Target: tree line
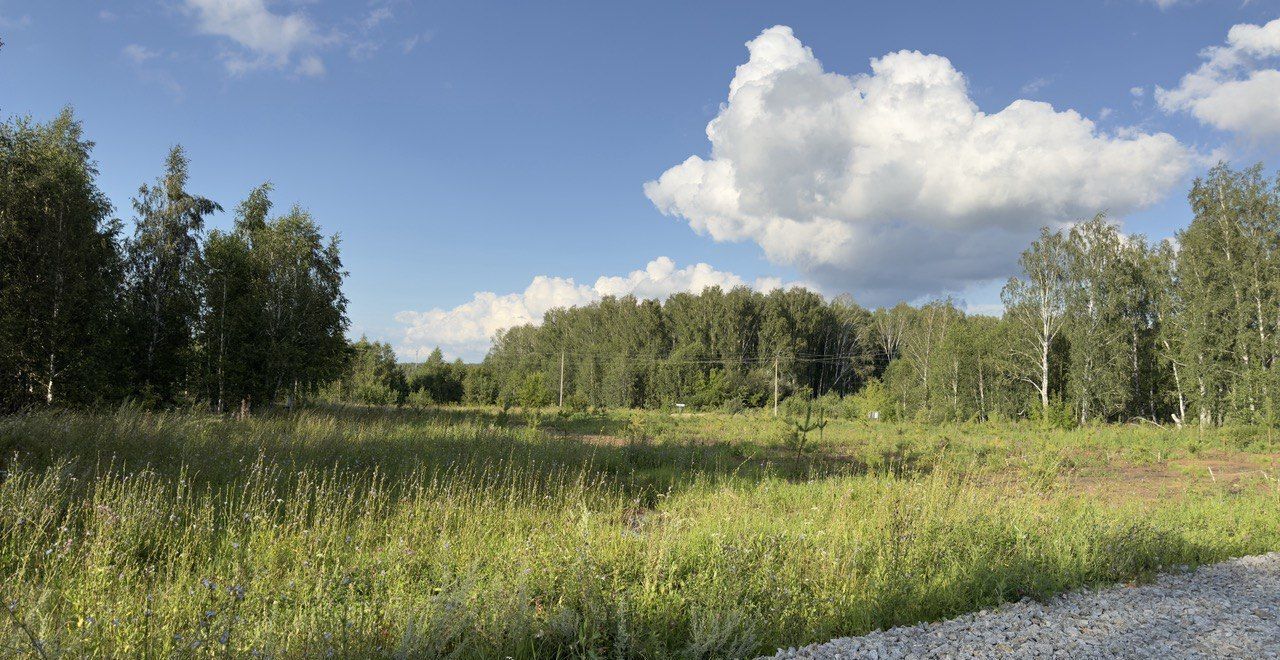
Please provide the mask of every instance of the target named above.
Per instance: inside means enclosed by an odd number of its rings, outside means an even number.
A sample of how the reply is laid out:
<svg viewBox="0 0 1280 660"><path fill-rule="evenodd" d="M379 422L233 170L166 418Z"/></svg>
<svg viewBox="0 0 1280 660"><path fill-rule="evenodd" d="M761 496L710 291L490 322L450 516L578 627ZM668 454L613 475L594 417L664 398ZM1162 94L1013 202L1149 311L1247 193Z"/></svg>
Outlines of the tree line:
<svg viewBox="0 0 1280 660"><path fill-rule="evenodd" d="M21 116L0 123L0 374L0 410L14 410L35 405L86 405L130 399L162 406L204 404L217 412L291 400L332 380L345 371L349 354L344 276L337 237L325 237L309 213L297 206L274 216L269 182L253 190L236 208L233 229L206 231L206 221L223 207L189 190L189 158L180 146L173 147L157 180L141 186L132 200L133 220L129 233L96 183L99 171L80 123L69 108L45 124Z"/></svg>
<svg viewBox="0 0 1280 660"><path fill-rule="evenodd" d="M481 365L455 365L456 398L475 403L560 403L562 387L565 406L742 408L771 405L773 398L821 398L854 414L942 421L1035 418L1066 424L1143 419L1162 424L1277 424L1280 411L1280 177L1266 177L1261 165L1237 171L1222 163L1194 182L1188 196L1194 219L1173 238L1153 245L1140 235L1126 235L1102 214L1058 231L1044 230L1020 257L1020 273L1002 288L1003 316L966 315L951 299L869 310L844 295L829 301L802 287L761 293L744 287L675 294L663 302L611 296L590 305L549 311L541 323L500 332Z"/></svg>
<svg viewBox="0 0 1280 660"><path fill-rule="evenodd" d="M1163 424L1277 424L1280 416L1280 177L1266 175L1261 165L1237 171L1222 163L1194 182L1188 196L1194 219L1172 239L1152 244L1140 235L1125 235L1102 214L1058 231L1044 230L1020 257L1020 272L1003 287L1001 317L966 314L949 298L868 310L844 295L830 300L801 287L764 293L742 287L676 294L662 301L610 296L590 305L549 311L541 322L500 332L481 364L448 363L438 349L423 364L399 364L389 344L344 338L348 324L338 239L324 236L310 214L299 206L275 214L270 183L256 187L236 206L230 230L206 230L220 204L189 190L189 160L180 146L171 149L161 175L134 195L129 232L98 185L92 146L70 109L49 122L14 117L0 127L0 411L37 405L84 405L132 399L160 406L204 404L214 411L242 410L308 395L382 405L467 403L529 406L746 408L818 398L834 412L935 421L1035 418L1067 423L1144 419Z"/></svg>

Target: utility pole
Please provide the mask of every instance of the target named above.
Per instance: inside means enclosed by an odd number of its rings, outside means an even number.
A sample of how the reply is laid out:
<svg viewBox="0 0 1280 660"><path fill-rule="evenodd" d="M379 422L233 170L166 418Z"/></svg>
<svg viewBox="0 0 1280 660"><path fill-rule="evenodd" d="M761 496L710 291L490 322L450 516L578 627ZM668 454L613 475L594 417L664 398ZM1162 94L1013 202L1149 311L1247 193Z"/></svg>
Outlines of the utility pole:
<svg viewBox="0 0 1280 660"><path fill-rule="evenodd" d="M777 354L775 354L773 398L773 414L776 418L778 414L779 376L779 358Z"/></svg>
<svg viewBox="0 0 1280 660"><path fill-rule="evenodd" d="M559 380L559 407L563 409L564 397L564 379L565 357L565 352L562 348L562 352L560 357Z"/></svg>

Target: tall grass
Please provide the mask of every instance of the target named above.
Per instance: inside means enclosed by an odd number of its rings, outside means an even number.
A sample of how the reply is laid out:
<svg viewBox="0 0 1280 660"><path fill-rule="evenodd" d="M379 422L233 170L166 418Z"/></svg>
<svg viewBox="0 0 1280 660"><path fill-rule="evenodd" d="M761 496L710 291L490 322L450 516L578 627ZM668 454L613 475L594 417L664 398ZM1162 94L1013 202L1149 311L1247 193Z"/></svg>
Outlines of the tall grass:
<svg viewBox="0 0 1280 660"><path fill-rule="evenodd" d="M1176 498L1101 502L1030 478L1075 448L1085 455L1112 442L1055 436L1009 441L992 432L952 430L940 450L937 437L900 440L891 426L862 442L836 437L838 452L795 458L741 438L721 443L690 439L604 446L550 433L496 428L487 414L411 414L323 411L237 422L195 415L125 409L112 414L41 414L0 420L4 472L0 492L0 595L12 615L0 634L0 654L39 653L55 656L490 657L740 657L891 625L940 618L1026 596L1041 597L1079 585L1130 579L1174 564L1192 564L1280 548L1280 498L1275 489L1188 488ZM1155 434L1134 434L1135 444L1165 448Z"/></svg>

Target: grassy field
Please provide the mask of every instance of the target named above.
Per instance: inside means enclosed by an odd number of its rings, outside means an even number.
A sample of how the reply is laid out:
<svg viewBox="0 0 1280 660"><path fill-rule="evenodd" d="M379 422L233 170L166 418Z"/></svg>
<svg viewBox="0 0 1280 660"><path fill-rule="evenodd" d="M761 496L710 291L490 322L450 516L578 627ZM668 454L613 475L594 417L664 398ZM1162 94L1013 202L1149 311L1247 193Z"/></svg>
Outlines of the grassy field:
<svg viewBox="0 0 1280 660"><path fill-rule="evenodd" d="M1080 585L1139 579L1163 568L1280 549L1280 438L1257 428L1201 432L1130 426L1045 432L1028 425L931 427L834 421L801 453L787 443L783 424L763 413L670 415L654 413L525 417L492 410L313 410L240 422L200 415L127 410L98 414L44 413L0 419L0 593L5 605L0 655L94 656L583 657L739 657L897 624L941 618L1025 596L1042 597Z"/></svg>

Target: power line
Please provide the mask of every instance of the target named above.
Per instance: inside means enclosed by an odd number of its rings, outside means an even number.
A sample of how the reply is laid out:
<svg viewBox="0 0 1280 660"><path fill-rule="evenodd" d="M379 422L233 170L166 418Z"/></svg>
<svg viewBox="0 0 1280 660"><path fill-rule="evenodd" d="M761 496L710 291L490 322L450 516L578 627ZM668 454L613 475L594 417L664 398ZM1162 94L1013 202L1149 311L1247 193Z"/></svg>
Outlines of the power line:
<svg viewBox="0 0 1280 660"><path fill-rule="evenodd" d="M518 353L510 357L514 359L539 358L550 360L555 359L566 359L572 357L604 360L613 362L679 364L704 365L732 364L765 365L779 360L812 364L842 364L846 361L858 359L874 359L884 355L884 351L870 351L858 353L836 354L781 355L777 356L752 356L716 358L679 358L656 355L631 355L608 352L592 352L568 351L549 353L532 351Z"/></svg>

